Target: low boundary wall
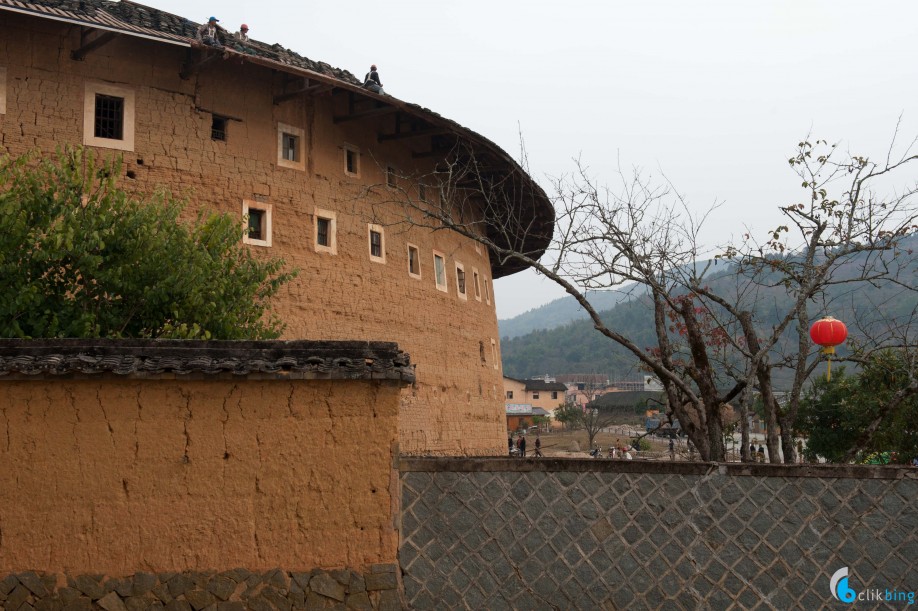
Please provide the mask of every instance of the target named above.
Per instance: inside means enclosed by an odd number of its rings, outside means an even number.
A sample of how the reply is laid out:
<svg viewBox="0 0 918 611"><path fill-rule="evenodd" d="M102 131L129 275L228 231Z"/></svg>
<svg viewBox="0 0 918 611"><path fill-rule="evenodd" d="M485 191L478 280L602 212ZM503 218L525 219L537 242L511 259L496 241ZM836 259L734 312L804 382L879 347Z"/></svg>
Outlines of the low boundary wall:
<svg viewBox="0 0 918 611"><path fill-rule="evenodd" d="M833 606L829 583L834 571L848 566L852 590L871 599L872 591L913 596L918 584L918 470L905 468L753 465L590 460L438 459L402 459L400 463L401 498L400 557L406 599L411 608L526 609L814 609ZM871 606L903 607L906 603L873 601Z"/></svg>

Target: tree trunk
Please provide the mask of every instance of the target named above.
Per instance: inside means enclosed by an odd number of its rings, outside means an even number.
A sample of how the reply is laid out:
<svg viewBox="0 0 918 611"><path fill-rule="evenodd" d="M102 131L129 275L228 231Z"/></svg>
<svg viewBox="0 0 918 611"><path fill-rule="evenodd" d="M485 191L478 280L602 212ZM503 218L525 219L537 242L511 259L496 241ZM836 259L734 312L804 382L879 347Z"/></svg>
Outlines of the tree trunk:
<svg viewBox="0 0 918 611"><path fill-rule="evenodd" d="M789 425L788 418L781 416L779 420L781 427L781 447L783 452L784 462L788 464L792 464L796 462L797 458L792 429Z"/></svg>

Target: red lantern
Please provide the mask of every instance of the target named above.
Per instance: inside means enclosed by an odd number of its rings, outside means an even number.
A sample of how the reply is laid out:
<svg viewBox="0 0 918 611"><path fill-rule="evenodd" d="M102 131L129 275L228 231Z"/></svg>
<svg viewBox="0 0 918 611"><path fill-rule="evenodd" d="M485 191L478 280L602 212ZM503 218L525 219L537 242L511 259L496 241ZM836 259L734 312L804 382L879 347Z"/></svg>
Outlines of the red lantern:
<svg viewBox="0 0 918 611"><path fill-rule="evenodd" d="M835 346L839 345L844 343L847 337L847 329L844 323L832 317L828 316L812 324L810 331L810 336L813 342L823 347L822 353L828 357L827 381L831 379L831 356L835 351Z"/></svg>

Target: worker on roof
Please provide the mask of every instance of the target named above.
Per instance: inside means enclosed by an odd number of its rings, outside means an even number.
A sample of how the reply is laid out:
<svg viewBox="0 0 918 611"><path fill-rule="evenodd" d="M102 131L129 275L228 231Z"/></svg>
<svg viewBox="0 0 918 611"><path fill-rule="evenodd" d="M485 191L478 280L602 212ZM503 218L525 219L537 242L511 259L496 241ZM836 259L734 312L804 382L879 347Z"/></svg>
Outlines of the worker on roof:
<svg viewBox="0 0 918 611"><path fill-rule="evenodd" d="M249 41L248 33L249 27L244 23L240 25L240 30L234 34L234 38L238 41L244 43Z"/></svg>
<svg viewBox="0 0 918 611"><path fill-rule="evenodd" d="M218 37L218 30L216 24L220 21L212 15L207 22L198 28L196 38L199 43L209 46L219 48L223 47Z"/></svg>
<svg viewBox="0 0 918 611"><path fill-rule="evenodd" d="M377 67L374 63L365 77L364 87L376 93L383 94L385 93L377 71Z"/></svg>

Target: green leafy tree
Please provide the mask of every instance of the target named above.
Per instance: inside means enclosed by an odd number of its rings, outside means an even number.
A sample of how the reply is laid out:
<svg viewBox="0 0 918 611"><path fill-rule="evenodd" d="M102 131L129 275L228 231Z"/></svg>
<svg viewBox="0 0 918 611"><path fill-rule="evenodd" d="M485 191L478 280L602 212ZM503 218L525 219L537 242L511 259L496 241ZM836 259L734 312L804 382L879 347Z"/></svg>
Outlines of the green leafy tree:
<svg viewBox="0 0 918 611"><path fill-rule="evenodd" d="M278 337L284 328L280 320L268 312L270 298L297 272L284 272L282 260L257 257L241 244L242 224L228 214L202 213L191 223L181 219L184 204L163 191L140 199L116 186L121 161L97 162L92 153L78 148L59 151L55 157L36 161L32 156L0 159L0 321L0 337L150 337L236 339L266 339Z"/></svg>
<svg viewBox="0 0 918 611"><path fill-rule="evenodd" d="M918 455L918 389L914 381L916 372L910 368L902 354L889 350L873 354L865 363L862 370L854 375L847 375L844 369L833 373L831 383L820 377L805 393L801 404L798 431L809 439L804 454L810 461L823 456L828 462L841 463L852 461L871 462L871 456L889 456L896 462L908 462Z"/></svg>

